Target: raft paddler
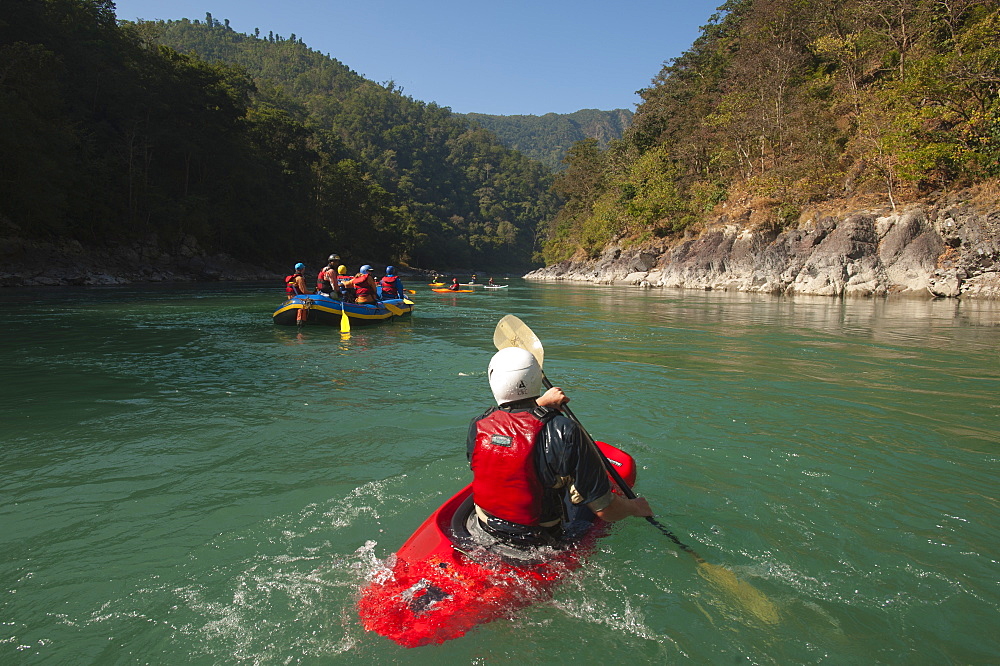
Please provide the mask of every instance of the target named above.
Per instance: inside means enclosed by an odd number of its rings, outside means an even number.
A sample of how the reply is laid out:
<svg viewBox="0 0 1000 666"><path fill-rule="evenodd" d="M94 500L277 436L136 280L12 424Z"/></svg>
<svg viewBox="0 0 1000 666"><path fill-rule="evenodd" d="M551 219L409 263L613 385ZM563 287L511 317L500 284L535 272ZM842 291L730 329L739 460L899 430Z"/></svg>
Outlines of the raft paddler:
<svg viewBox="0 0 1000 666"><path fill-rule="evenodd" d="M382 299L403 299L405 294L402 281L396 273L394 266L387 266L386 271L386 275L380 279L378 287L380 295Z"/></svg>
<svg viewBox="0 0 1000 666"><path fill-rule="evenodd" d="M377 286L370 273L372 269L370 265L363 265L350 283L354 289L356 303L365 304L377 304Z"/></svg>
<svg viewBox="0 0 1000 666"><path fill-rule="evenodd" d="M331 254L328 259L328 264L320 270L317 276L317 293L322 293L331 298L336 298L339 294L336 283L336 278L337 274L336 267L340 260L339 254Z"/></svg>
<svg viewBox="0 0 1000 666"><path fill-rule="evenodd" d="M289 296L311 294L313 292L307 288L304 272L306 268L304 263L298 262L294 267L294 273L285 278L286 284L286 292Z"/></svg>
<svg viewBox="0 0 1000 666"><path fill-rule="evenodd" d="M338 291L343 301L348 302L354 302L354 292L352 284L353 277L347 274L347 270L345 265L341 265L337 267L337 274L336 278Z"/></svg>
<svg viewBox="0 0 1000 666"><path fill-rule="evenodd" d="M533 355L524 349L509 347L496 352L488 367L489 384L497 405L471 422L467 440L467 453L473 473L473 496L478 519L469 525L473 536L485 543L491 540L517 547L558 546L576 535L597 517L610 523L631 516L642 517L653 516L645 498L628 499L614 492L597 452L588 444L577 424L558 410L570 400L559 387L552 387L542 394L542 369Z"/></svg>

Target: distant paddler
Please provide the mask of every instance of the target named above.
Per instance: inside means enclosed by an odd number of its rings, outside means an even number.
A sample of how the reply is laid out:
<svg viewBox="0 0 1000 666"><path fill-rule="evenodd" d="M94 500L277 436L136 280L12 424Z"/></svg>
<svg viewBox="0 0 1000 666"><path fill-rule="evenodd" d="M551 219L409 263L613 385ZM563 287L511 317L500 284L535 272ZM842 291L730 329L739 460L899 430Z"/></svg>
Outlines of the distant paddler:
<svg viewBox="0 0 1000 666"><path fill-rule="evenodd" d="M382 299L400 299L404 298L405 293L402 281L396 274L394 266L387 266L386 271L386 275L379 280L379 293Z"/></svg>
<svg viewBox="0 0 1000 666"><path fill-rule="evenodd" d="M337 271L336 266L340 259L339 255L335 254L331 254L328 258L328 264L320 270L317 276L317 293L321 293L331 298L339 298L339 291L337 283Z"/></svg>
<svg viewBox="0 0 1000 666"><path fill-rule="evenodd" d="M304 263L300 262L295 264L293 273L285 277L286 293L289 298L299 295L309 294L313 292L308 289L305 281L304 274L306 267Z"/></svg>
<svg viewBox="0 0 1000 666"><path fill-rule="evenodd" d="M355 293L355 302L361 304L368 304L377 305L377 286L370 274L371 270L371 266L366 264L362 266L351 282Z"/></svg>
<svg viewBox="0 0 1000 666"><path fill-rule="evenodd" d="M352 284L353 277L347 274L346 266L341 265L337 267L337 274L336 278L337 284L337 288L342 300L346 302L354 302L354 292Z"/></svg>

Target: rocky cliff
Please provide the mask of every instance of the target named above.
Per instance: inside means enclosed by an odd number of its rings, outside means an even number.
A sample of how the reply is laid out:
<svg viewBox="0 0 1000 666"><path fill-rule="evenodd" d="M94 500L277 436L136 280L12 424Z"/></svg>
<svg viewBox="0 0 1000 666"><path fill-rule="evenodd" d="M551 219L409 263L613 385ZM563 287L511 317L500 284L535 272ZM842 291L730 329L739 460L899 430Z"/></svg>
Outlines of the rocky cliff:
<svg viewBox="0 0 1000 666"><path fill-rule="evenodd" d="M608 246L598 259L563 262L526 274L528 280L572 280L611 284L788 294L882 296L896 293L941 297L1000 298L1000 201L981 191L954 194L939 202L927 201L897 208L802 216L796 226L779 231L756 229L749 225L749 215L741 215L742 223L722 215L698 234L636 247Z"/></svg>

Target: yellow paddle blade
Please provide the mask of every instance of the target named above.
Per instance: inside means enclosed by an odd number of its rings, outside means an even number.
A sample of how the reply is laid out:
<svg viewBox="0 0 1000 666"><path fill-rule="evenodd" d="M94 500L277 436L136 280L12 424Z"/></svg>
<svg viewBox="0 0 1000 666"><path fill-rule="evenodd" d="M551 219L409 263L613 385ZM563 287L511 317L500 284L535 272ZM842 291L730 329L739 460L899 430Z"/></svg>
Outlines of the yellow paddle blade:
<svg viewBox="0 0 1000 666"><path fill-rule="evenodd" d="M350 324L349 320L343 300L341 303L342 314L340 330L342 334L350 333Z"/></svg>
<svg viewBox="0 0 1000 666"><path fill-rule="evenodd" d="M493 341L497 350L511 347L516 347L524 349L534 355L540 366L543 366L544 358L544 350L539 339L527 325L517 317L513 315L506 315L498 323L495 329Z"/></svg>
<svg viewBox="0 0 1000 666"><path fill-rule="evenodd" d="M393 314L397 316L404 315L406 311L403 310L394 304L387 303L383 302L383 304L387 310L388 310Z"/></svg>
<svg viewBox="0 0 1000 666"><path fill-rule="evenodd" d="M767 624L776 624L779 620L778 607L761 592L747 582L739 580L733 572L721 566L700 561L698 565L698 573L711 584L731 597L740 607L754 616L760 621Z"/></svg>
<svg viewBox="0 0 1000 666"><path fill-rule="evenodd" d="M404 298L403 301L405 304L410 305L414 305L414 302L408 299Z"/></svg>

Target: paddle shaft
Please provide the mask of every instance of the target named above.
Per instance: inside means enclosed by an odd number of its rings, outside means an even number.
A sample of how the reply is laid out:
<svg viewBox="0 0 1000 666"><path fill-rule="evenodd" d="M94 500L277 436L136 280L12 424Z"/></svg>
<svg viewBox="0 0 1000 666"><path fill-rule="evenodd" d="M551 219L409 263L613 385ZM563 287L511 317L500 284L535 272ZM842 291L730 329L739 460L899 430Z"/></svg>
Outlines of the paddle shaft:
<svg viewBox="0 0 1000 666"><path fill-rule="evenodd" d="M572 420L579 428L585 439L600 458L607 472L614 480L625 497L629 499L634 499L638 496L625 481L614 466L595 443L595 441L569 407L564 404L561 408L562 412ZM703 558L687 545L682 542L667 528L650 516L644 518L662 533L669 538L682 550L689 553L699 562L704 562ZM554 386L543 372L543 385L548 389Z"/></svg>

